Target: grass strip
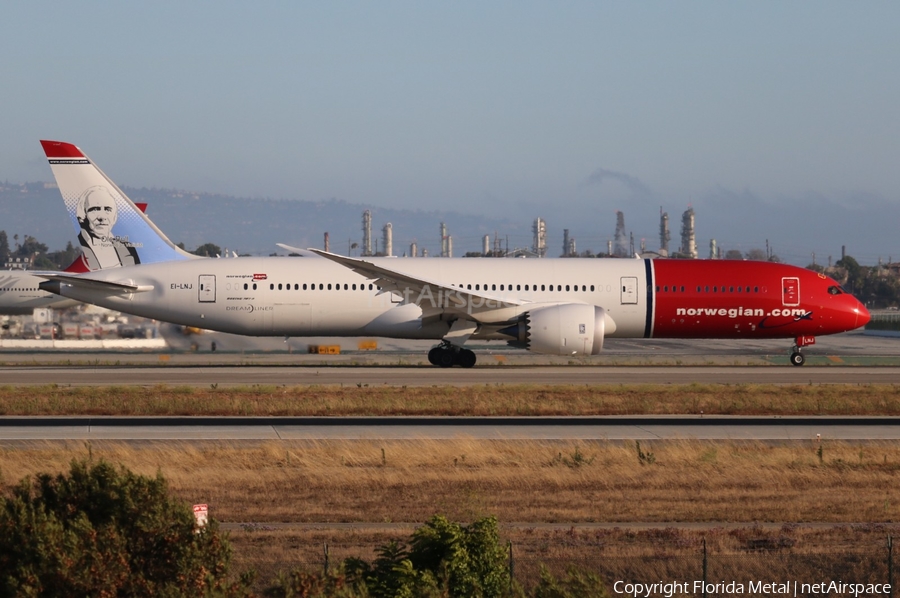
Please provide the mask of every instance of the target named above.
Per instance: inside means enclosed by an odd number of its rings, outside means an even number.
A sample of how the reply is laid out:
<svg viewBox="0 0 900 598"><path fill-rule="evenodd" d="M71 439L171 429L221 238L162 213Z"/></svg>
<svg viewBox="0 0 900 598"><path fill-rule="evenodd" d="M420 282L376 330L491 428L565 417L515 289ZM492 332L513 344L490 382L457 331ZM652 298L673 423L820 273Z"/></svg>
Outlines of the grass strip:
<svg viewBox="0 0 900 598"><path fill-rule="evenodd" d="M690 414L731 415L900 415L900 385L747 385L694 384L688 385L511 385L409 387L331 386L258 386L217 389L162 385L147 387L123 386L0 386L0 414L29 416L101 415L118 416L345 416L431 415L436 416L556 416Z"/></svg>

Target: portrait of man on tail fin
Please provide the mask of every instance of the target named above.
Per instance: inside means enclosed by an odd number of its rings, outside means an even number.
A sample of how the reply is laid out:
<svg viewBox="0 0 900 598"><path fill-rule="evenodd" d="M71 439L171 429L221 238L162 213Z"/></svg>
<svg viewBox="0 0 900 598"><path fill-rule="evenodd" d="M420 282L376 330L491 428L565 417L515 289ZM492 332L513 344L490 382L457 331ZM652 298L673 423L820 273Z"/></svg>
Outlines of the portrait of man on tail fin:
<svg viewBox="0 0 900 598"><path fill-rule="evenodd" d="M115 198L105 186L95 185L85 190L79 198L76 208L76 217L81 229L78 236L86 266L90 271L139 264L140 260L135 247L128 243L127 238L121 239L114 236L112 230L118 218L118 210Z"/></svg>

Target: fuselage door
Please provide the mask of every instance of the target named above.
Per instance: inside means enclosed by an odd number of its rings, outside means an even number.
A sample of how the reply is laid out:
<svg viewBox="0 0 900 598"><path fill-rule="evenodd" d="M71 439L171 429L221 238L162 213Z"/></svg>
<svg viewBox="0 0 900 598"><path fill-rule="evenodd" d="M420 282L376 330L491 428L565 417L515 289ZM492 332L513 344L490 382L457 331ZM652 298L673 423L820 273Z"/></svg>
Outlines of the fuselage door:
<svg viewBox="0 0 900 598"><path fill-rule="evenodd" d="M622 277L620 286L621 290L621 304L625 305L628 304L638 304L638 281L637 277Z"/></svg>
<svg viewBox="0 0 900 598"><path fill-rule="evenodd" d="M216 298L215 275L199 275L199 302L215 302Z"/></svg>
<svg viewBox="0 0 900 598"><path fill-rule="evenodd" d="M782 279L782 285L783 293L782 300L784 306L798 306L800 303L800 288L799 278L795 277L786 277Z"/></svg>

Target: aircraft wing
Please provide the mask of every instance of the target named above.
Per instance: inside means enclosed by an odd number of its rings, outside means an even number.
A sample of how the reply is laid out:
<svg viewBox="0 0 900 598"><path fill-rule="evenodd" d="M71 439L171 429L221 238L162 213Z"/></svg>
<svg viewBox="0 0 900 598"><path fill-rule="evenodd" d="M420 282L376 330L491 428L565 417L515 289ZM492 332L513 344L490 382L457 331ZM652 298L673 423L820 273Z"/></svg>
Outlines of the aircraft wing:
<svg viewBox="0 0 900 598"><path fill-rule="evenodd" d="M391 292L402 297L404 302L417 305L423 310L423 319L443 314L455 314L478 320L478 314L484 314L501 308L521 305L527 303L520 300L513 300L482 292L475 292L433 281L379 265L363 259L347 257L315 249L308 249L313 253L342 265L370 279L375 279L384 292Z"/></svg>
<svg viewBox="0 0 900 598"><path fill-rule="evenodd" d="M37 271L30 274L54 282L65 284L81 289L105 292L114 294L144 292L154 289L152 285L137 285L121 282L113 282L88 278L81 276L67 274L55 272L41 272ZM56 292L50 287L45 288L45 283L41 283L42 290L47 290L51 292Z"/></svg>

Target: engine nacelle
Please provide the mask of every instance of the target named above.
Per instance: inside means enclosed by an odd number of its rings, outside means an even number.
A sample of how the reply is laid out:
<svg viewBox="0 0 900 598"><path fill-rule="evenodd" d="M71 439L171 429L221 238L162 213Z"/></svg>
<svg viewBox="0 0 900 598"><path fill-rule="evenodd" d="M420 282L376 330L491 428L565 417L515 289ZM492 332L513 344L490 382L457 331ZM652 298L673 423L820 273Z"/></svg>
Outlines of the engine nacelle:
<svg viewBox="0 0 900 598"><path fill-rule="evenodd" d="M561 355L596 355L600 353L605 335L615 331L615 323L602 307L584 304L560 304L537 308L522 315L517 323L499 332L517 339L513 343L520 345L531 351L542 354Z"/></svg>

